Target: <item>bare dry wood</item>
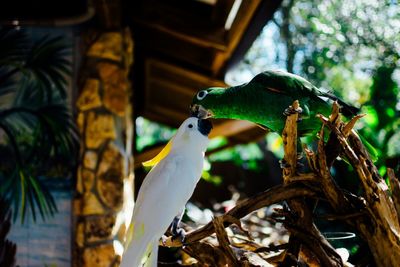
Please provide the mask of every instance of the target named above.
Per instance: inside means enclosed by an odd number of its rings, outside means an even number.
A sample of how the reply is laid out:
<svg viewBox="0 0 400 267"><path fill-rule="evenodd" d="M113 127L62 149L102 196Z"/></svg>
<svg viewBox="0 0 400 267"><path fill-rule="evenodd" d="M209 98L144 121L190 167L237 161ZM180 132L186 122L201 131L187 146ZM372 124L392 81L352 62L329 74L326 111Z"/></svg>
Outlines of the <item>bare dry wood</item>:
<svg viewBox="0 0 400 267"><path fill-rule="evenodd" d="M400 215L400 183L398 179L395 176L394 170L390 168L388 168L387 171L391 188L393 200L396 211L397 214Z"/></svg>
<svg viewBox="0 0 400 267"><path fill-rule="evenodd" d="M393 201L393 198L389 196L388 188L383 179L379 174L369 155L358 136L355 132L347 130L343 132L345 125L342 123L338 125L334 125L325 116L320 116L321 120L328 126L338 139L346 156L356 171L363 187L364 191L364 197L366 201L366 208L368 215L353 221L347 221L356 227L359 233L367 242L378 266L399 266L400 262L400 231L398 217ZM350 133L347 138L348 131Z"/></svg>
<svg viewBox="0 0 400 267"><path fill-rule="evenodd" d="M295 112L287 117L285 127L282 133L282 137L284 146L284 159L283 159L285 167L283 169L283 181L286 185L291 182L291 178L296 175L297 159L297 122L299 119L299 112ZM297 100L288 108L294 110L299 110L300 108L299 102Z"/></svg>
<svg viewBox="0 0 400 267"><path fill-rule="evenodd" d="M318 173L320 177L321 187L325 194L329 202L336 211L346 213L351 206L347 200L345 196L336 183L332 177L327 162L326 155L324 149L324 124L319 132L320 139L318 143L318 156L314 159L318 161L312 164L319 167L313 171ZM335 111L334 109L333 115Z"/></svg>
<svg viewBox="0 0 400 267"><path fill-rule="evenodd" d="M212 221L214 226L219 245L221 249L224 253L226 256L227 261L227 265L235 267L240 266L240 264L230 246L230 242L227 234L225 230L224 222L224 218L222 217L217 217Z"/></svg>
<svg viewBox="0 0 400 267"><path fill-rule="evenodd" d="M294 212L296 217L296 223L293 225L284 222L285 227L290 229L291 235L289 242L290 245L287 251L288 255L285 260L285 264L292 264L292 254L297 259L301 250L305 250L307 248L302 248L300 244L307 244L309 250L312 243L314 247L313 252L323 266L343 266L341 258L324 238L313 222L312 213L310 209L305 203L304 199L294 199L287 201L292 212ZM285 155L284 156L283 180L284 184L288 184L292 182L297 170L297 162L298 158L297 145L298 140L297 133L297 123L299 119L299 112L294 112L287 117L285 126L282 135ZM301 110L299 102L297 100L288 108L295 111ZM304 240L304 233L305 229L308 232L306 236L308 236L307 240ZM304 242L310 240L309 244L308 244ZM334 191L326 190L330 192L336 192ZM308 263L307 262L307 258L303 259ZM296 229L301 229L298 231L294 230ZM314 261L313 257L310 261ZM303 254L308 256L308 253Z"/></svg>
<svg viewBox="0 0 400 267"><path fill-rule="evenodd" d="M232 209L222 216L225 227L229 226L233 222L228 218L234 217L239 219L261 208L277 203L295 198L301 197L314 198L319 194L303 184L293 183L287 186L281 185L269 189L252 197L242 201L239 203ZM191 244L196 242L215 233L214 224L211 222L206 225L186 235L185 245ZM173 239L169 237L162 243L160 245L171 247L179 247L183 245L179 239Z"/></svg>

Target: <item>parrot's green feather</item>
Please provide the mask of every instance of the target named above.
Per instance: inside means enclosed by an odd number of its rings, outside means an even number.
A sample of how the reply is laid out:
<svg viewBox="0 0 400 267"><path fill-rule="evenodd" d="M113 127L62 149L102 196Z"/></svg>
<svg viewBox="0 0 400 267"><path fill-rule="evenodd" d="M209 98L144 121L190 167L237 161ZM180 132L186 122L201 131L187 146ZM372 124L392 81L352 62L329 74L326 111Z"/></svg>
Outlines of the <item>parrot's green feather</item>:
<svg viewBox="0 0 400 267"><path fill-rule="evenodd" d="M349 116L357 114L358 109L347 104L342 100L337 97L331 92L317 88L308 81L301 77L287 72L270 70L261 73L255 76L250 82L237 86L225 88L210 88L199 92L193 99L192 106L200 106L205 109L216 118L223 118L247 120L253 122L281 134L287 117L282 113L296 100L298 100L303 111L301 115L302 120L298 125L299 135L302 136L312 133L316 133L321 125L320 119L316 117L317 114L330 115L333 101L337 101L341 107L342 115ZM376 151L370 146L366 146L371 152Z"/></svg>
<svg viewBox="0 0 400 267"><path fill-rule="evenodd" d="M367 151L368 151L372 161L376 162L378 160L379 154L377 150L361 135L359 133L358 137L359 136L361 140Z"/></svg>
<svg viewBox="0 0 400 267"><path fill-rule="evenodd" d="M251 121L277 132L282 132L285 121L284 110L290 106L295 100L299 100L300 104L303 109L302 117L303 121L298 125L299 130L302 135L313 131L320 126L320 120L315 116L320 113L326 115L330 115L332 102L336 100L342 105L343 109L348 111L356 109L346 104L331 93L319 89L303 78L296 75L281 71L266 71L257 75L248 83L242 85L226 88L213 88L207 89L207 95L200 101L196 95L192 103L199 104L211 112L215 118L223 118L242 119Z"/></svg>

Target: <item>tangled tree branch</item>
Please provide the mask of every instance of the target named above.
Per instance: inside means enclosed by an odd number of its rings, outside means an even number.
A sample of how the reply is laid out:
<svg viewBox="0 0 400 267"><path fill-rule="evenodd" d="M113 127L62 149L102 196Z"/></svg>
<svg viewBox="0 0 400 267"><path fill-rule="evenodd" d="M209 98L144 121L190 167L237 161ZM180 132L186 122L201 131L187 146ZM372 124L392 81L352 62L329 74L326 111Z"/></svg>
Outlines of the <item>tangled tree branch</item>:
<svg viewBox="0 0 400 267"><path fill-rule="evenodd" d="M298 113L293 113L287 117L285 129L282 134L285 154L283 161L283 184L260 193L238 203L235 207L206 225L187 234L184 245L177 239L167 238L161 245L172 247L184 246L184 251L198 261L198 266L266 266L271 263L281 265L292 266L301 263L316 266L343 266L342 259L314 224L314 220L322 216L314 214L306 203L306 199L321 199L329 203L335 213L325 215L327 220L342 220L352 227L357 234L366 241L377 266L400 266L400 184L391 169L387 170L392 191L390 191L374 165L353 127L363 115L357 115L347 123L342 122L338 104L334 102L332 112L329 118L319 115L322 125L319 135L318 147L316 152L306 147L304 149L311 172L307 173L299 173L297 166L298 155L297 150L297 129ZM288 243L278 246L273 245L267 248L250 240L234 241L225 233L225 228L233 224L248 236L241 224L241 219L259 209L280 202L286 202L289 206L276 212L274 218L283 224L291 235ZM346 158L355 170L363 188L363 193L359 195L345 191L337 184L330 172L330 167L338 155ZM274 250L284 250L279 256L266 258L264 254ZM299 104L296 100L290 108L299 110ZM324 137L327 128L331 131L326 142ZM217 238L209 238L215 233Z"/></svg>
<svg viewBox="0 0 400 267"><path fill-rule="evenodd" d="M239 203L233 208L221 217L225 227L229 226L233 223L230 218L240 219L253 212L261 208L269 206L283 201L301 197L316 198L319 193L302 184L298 183L294 183L289 185L280 185L276 186L243 201ZM214 223L211 222L206 225L194 231L187 234L185 240L185 246L196 242L215 233ZM169 247L179 247L183 245L181 240L170 237L162 244Z"/></svg>

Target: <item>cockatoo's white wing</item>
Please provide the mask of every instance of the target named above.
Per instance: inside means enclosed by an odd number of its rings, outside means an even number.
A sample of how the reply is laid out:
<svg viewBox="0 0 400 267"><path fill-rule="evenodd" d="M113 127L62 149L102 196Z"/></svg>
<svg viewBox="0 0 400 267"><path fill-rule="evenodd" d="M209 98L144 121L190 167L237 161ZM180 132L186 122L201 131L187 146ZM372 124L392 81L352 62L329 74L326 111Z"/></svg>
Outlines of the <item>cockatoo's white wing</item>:
<svg viewBox="0 0 400 267"><path fill-rule="evenodd" d="M128 245L127 249L124 253L121 267L138 267L143 258L147 256L146 254L155 249L154 246L158 246L158 240L156 231L158 232L162 231L158 221L161 217L161 214L157 211L154 210L161 205L160 202L166 189L168 186L170 178L176 171L176 161L164 159L149 172L144 180L142 185L140 188L138 197L136 201L132 217L130 228L128 232Z"/></svg>
<svg viewBox="0 0 400 267"><path fill-rule="evenodd" d="M163 220L165 208L161 209L159 208L163 206L168 206L172 205L169 191L171 186L171 179L177 175L178 163L174 158L167 157L153 168L146 177L142 185L137 198L132 219L136 224L141 223L145 223L145 230L149 230L153 231L157 229L161 231L160 219ZM167 228L172 219L167 224ZM164 219L168 221L169 217ZM177 215L175 214L171 216Z"/></svg>
<svg viewBox="0 0 400 267"><path fill-rule="evenodd" d="M153 246L157 246L159 239L165 232L175 216L182 210L183 206L191 196L200 176L203 158L200 154L196 160L178 155L171 154L153 168L144 181L141 187L134 210L132 220L132 224L133 230L131 243L124 255L121 267L135 267L139 265L142 258L147 252L155 248L147 247L150 242Z"/></svg>
<svg viewBox="0 0 400 267"><path fill-rule="evenodd" d="M171 154L153 168L144 181L138 196L135 209L134 210L133 219L136 223L140 221L145 223L145 230L148 229L152 231L158 230L157 234L162 235L168 227L174 218L181 210L192 194L201 174L203 159L199 153L197 159L189 158L183 156Z"/></svg>

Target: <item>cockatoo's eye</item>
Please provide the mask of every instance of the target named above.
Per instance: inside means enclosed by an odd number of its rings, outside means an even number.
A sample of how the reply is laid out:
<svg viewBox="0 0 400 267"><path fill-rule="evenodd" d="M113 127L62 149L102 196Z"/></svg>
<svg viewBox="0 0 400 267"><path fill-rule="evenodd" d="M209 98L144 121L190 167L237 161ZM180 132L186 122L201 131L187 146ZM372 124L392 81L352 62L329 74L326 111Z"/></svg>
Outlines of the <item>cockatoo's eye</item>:
<svg viewBox="0 0 400 267"><path fill-rule="evenodd" d="M200 91L197 95L197 99L199 100L203 100L206 96L208 93L206 90L202 90L204 91Z"/></svg>
<svg viewBox="0 0 400 267"><path fill-rule="evenodd" d="M193 128L193 124L190 124L189 123L188 128Z"/></svg>

